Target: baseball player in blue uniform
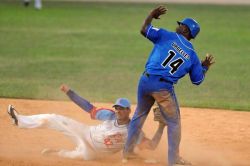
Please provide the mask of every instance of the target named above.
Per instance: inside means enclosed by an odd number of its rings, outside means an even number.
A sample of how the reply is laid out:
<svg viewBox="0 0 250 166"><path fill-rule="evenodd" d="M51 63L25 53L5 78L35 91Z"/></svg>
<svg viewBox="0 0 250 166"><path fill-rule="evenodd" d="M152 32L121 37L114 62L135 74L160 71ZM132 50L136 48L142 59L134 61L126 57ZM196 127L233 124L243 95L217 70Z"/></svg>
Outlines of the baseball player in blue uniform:
<svg viewBox="0 0 250 166"><path fill-rule="evenodd" d="M145 66L145 70L140 79L138 87L137 107L129 126L128 134L128 138L125 145L123 153L123 158L128 159L133 156L133 152L136 141L146 118L154 102L156 101L160 108L163 117L168 125L168 166L172 166L176 164L183 165L187 165L191 164L179 157L179 146L181 138L181 127L179 106L176 98L173 85L177 83L179 79L183 77L187 74L189 74L192 84L199 85L204 81L205 75L210 66L214 63L212 55L208 54L201 63L190 40L196 37L200 30L199 24L193 18L186 18L179 22L175 32L160 28L153 27L151 23L154 18L159 20L159 16L165 14L167 10L164 6L159 6L151 11L141 28L141 34L148 39L154 44L154 48L150 54L147 62Z"/></svg>

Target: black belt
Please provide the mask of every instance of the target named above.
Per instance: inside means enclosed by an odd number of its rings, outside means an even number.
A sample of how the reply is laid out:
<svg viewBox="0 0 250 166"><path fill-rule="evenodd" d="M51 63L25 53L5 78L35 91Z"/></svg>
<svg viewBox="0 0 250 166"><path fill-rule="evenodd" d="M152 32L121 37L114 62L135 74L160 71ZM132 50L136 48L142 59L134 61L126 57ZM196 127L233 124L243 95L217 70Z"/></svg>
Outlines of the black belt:
<svg viewBox="0 0 250 166"><path fill-rule="evenodd" d="M162 78L159 78L160 83L161 82L165 82L167 83L174 84L172 82L165 79L161 77ZM144 70L143 75L149 78L150 74L145 71ZM159 76L160 76L160 75L159 74Z"/></svg>
<svg viewBox="0 0 250 166"><path fill-rule="evenodd" d="M144 76L149 77L151 75L145 71L143 73Z"/></svg>
<svg viewBox="0 0 250 166"><path fill-rule="evenodd" d="M167 80L163 78L160 78L159 80L160 82L164 82L168 83L173 84L172 82Z"/></svg>

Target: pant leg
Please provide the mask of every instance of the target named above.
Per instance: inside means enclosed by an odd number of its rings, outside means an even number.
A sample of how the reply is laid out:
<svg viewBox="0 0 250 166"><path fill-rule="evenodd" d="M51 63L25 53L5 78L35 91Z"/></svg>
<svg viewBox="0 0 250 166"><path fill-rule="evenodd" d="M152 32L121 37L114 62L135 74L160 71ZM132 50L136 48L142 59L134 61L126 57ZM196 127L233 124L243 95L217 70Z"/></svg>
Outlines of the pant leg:
<svg viewBox="0 0 250 166"><path fill-rule="evenodd" d="M160 107L162 114L167 122L168 132L168 165L171 166L175 163L178 156L179 151L179 147L181 136L181 132L180 113L178 104L173 89L172 91L162 90L163 91L155 92L154 91L153 96L157 102Z"/></svg>
<svg viewBox="0 0 250 166"><path fill-rule="evenodd" d="M87 151L86 149L89 149L85 143L84 142L81 144L73 150L72 151L66 150L61 150L57 152L58 155L62 157L74 159L75 159L92 160L96 158L96 155L94 151L90 150Z"/></svg>
<svg viewBox="0 0 250 166"><path fill-rule="evenodd" d="M41 9L42 8L42 4L41 0L35 0L34 5L36 9Z"/></svg>
<svg viewBox="0 0 250 166"><path fill-rule="evenodd" d="M73 158L77 158L83 155L81 158L87 160L91 159L95 157L95 153L92 148L90 144L89 135L90 135L89 126L85 125L74 120L66 117L64 116L53 114L40 114L36 115L28 116L19 115L17 116L18 120L18 126L21 128L47 128L56 130L63 133L65 135L69 137L73 141L76 146L76 150L72 151L61 150L63 151L61 152L59 151L58 155L65 157Z"/></svg>
<svg viewBox="0 0 250 166"><path fill-rule="evenodd" d="M89 130L89 126L82 123L78 122L74 120L61 115L53 114L36 114L38 115L25 116L21 115L17 115L18 121L18 127L23 128L48 128L60 131L60 132L71 133L78 133L78 135L83 135L85 130Z"/></svg>
<svg viewBox="0 0 250 166"><path fill-rule="evenodd" d="M145 89L145 83L141 78L138 88L138 101L136 110L131 121L129 125L128 132L128 136L124 149L123 154L125 158L128 154L133 152L135 145L137 141L143 125L151 108L154 103L154 99Z"/></svg>

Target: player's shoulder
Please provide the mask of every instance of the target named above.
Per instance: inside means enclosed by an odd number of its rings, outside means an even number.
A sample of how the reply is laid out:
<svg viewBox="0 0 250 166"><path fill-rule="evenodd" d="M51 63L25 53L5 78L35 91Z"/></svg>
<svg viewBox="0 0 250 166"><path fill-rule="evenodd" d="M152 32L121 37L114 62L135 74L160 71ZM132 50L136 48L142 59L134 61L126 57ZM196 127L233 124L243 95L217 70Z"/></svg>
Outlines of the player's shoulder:
<svg viewBox="0 0 250 166"><path fill-rule="evenodd" d="M157 31L159 33L165 34L170 33L174 33L169 30L165 28L157 27L156 27L152 25L150 25L149 28L149 30Z"/></svg>
<svg viewBox="0 0 250 166"><path fill-rule="evenodd" d="M174 35L175 32L169 30L165 28L159 28L159 30L162 34L169 35Z"/></svg>
<svg viewBox="0 0 250 166"><path fill-rule="evenodd" d="M175 38L175 32L168 30L169 29L160 28L159 31L160 36L161 36L164 41L167 40L171 40Z"/></svg>
<svg viewBox="0 0 250 166"><path fill-rule="evenodd" d="M193 53L197 53L196 52L192 43L188 40L182 35L175 32L174 34L175 38L175 39L179 45L180 44L182 47L182 48L189 52Z"/></svg>
<svg viewBox="0 0 250 166"><path fill-rule="evenodd" d="M91 111L91 118L93 119L104 120L102 121L106 120L115 119L115 114L114 110L106 108L97 108L99 109L95 109Z"/></svg>

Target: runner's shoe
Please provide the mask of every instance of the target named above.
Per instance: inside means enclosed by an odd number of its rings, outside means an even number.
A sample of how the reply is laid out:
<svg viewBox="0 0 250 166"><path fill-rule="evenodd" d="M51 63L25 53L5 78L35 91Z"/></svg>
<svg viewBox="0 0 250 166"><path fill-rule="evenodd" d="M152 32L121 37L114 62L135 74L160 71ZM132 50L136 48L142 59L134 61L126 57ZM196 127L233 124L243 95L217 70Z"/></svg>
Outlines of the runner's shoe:
<svg viewBox="0 0 250 166"><path fill-rule="evenodd" d="M18 125L18 121L17 117L18 113L17 112L12 105L9 105L7 111L11 118L12 118L13 122L13 124Z"/></svg>

